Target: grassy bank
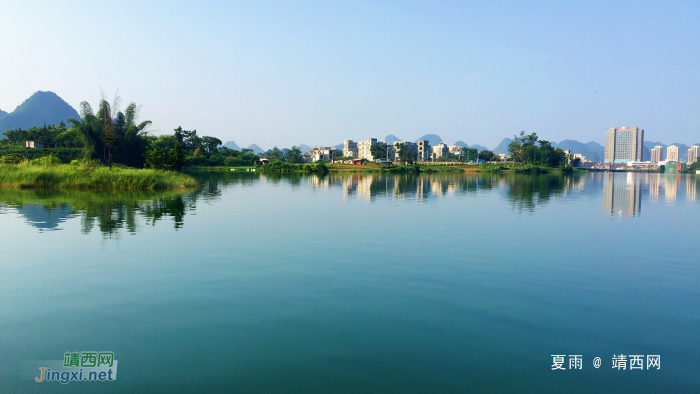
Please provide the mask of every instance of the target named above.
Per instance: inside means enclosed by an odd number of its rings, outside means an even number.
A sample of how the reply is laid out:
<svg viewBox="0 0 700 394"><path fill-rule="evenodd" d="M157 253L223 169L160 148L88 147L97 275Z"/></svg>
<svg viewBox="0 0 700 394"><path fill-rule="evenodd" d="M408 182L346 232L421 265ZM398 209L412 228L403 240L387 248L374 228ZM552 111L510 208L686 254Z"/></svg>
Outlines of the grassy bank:
<svg viewBox="0 0 700 394"><path fill-rule="evenodd" d="M113 167L111 170L107 167L83 168L79 166L66 164L60 165L43 166L26 164L1 164L0 169L0 187L7 188L58 188L81 189L116 189L120 190L135 189L183 189L197 186L195 179L182 173L167 171Z"/></svg>

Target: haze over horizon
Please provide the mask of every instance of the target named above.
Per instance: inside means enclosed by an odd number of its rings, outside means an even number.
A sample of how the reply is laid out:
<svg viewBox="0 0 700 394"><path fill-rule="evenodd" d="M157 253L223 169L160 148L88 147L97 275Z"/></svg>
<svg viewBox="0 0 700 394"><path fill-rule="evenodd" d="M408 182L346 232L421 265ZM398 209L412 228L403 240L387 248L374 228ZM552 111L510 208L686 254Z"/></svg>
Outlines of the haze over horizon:
<svg viewBox="0 0 700 394"><path fill-rule="evenodd" d="M450 144L458 140L491 147L523 130L551 141L571 140L603 142L604 131L610 127L637 126L644 128L646 141L700 143L700 50L699 2L666 3L596 2L556 4L509 2L483 4L478 2L354 2L350 3L306 2L294 5L282 2L234 2L164 3L127 1L106 9L82 0L63 4L45 1L9 1L0 15L4 62L0 62L0 109L9 112L38 90L55 92L77 110L84 99L96 106L102 88L110 100L118 89L124 104L132 101L142 105L142 118L152 120L156 134L169 133L178 126L246 146L254 142L264 148L298 145L334 145L347 138L358 140L392 134L410 141L426 134L436 134Z"/></svg>

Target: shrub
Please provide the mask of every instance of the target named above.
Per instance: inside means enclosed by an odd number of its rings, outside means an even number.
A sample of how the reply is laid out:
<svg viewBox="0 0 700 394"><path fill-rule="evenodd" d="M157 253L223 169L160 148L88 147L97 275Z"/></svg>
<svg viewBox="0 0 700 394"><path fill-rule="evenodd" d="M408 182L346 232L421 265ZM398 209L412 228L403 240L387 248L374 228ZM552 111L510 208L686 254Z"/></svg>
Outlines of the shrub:
<svg viewBox="0 0 700 394"><path fill-rule="evenodd" d="M44 156L30 161L29 163L30 165L46 167L50 167L59 165L61 163L60 159L53 154L49 154L49 155Z"/></svg>
<svg viewBox="0 0 700 394"><path fill-rule="evenodd" d="M11 153L4 156L0 157L0 164L18 164L23 162L27 160L27 159L24 155L17 153Z"/></svg>

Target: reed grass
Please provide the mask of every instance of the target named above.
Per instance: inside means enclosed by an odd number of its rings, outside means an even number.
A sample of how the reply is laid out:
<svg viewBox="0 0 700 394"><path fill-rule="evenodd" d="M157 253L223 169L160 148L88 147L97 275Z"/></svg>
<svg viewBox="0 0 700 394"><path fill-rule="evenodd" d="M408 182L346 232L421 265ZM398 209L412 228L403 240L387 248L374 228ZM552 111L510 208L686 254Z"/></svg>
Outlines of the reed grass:
<svg viewBox="0 0 700 394"><path fill-rule="evenodd" d="M0 164L0 187L7 188L57 188L80 189L113 189L118 190L141 189L184 189L196 186L196 180L188 175L177 172L146 169L123 168L115 167L111 169L107 167L83 168L75 165L63 164L48 166L42 166L27 164Z"/></svg>

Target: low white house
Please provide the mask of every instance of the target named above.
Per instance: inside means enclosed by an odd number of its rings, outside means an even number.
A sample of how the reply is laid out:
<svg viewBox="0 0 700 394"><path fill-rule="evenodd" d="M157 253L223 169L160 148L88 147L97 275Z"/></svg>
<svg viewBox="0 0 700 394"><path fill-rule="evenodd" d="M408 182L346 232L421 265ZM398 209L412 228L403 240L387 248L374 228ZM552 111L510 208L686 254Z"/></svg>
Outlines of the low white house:
<svg viewBox="0 0 700 394"><path fill-rule="evenodd" d="M432 152L431 159L436 160L450 152L449 151L449 147L445 144L440 142L437 146L432 146Z"/></svg>
<svg viewBox="0 0 700 394"><path fill-rule="evenodd" d="M41 143L29 140L25 142L25 148L34 149L43 149L44 147L45 146Z"/></svg>
<svg viewBox="0 0 700 394"><path fill-rule="evenodd" d="M336 151L337 151L335 147L320 147L314 148L311 152L310 156L312 162L322 161L329 161L333 160L336 155Z"/></svg>

